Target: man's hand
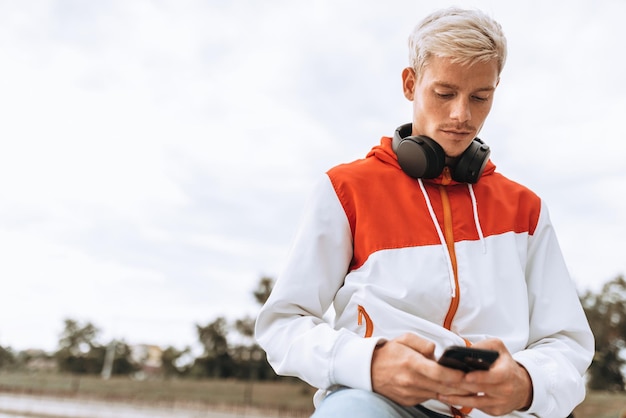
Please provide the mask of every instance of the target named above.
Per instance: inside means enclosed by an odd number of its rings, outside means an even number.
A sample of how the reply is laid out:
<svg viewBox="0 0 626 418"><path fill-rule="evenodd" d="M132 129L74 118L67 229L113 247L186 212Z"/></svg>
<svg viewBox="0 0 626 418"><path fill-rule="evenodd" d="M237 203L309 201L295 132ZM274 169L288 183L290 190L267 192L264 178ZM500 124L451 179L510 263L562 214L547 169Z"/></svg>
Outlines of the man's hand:
<svg viewBox="0 0 626 418"><path fill-rule="evenodd" d="M470 395L447 395L440 391L437 399L448 404L479 409L487 414L496 416L505 415L513 411L528 409L532 403L533 395L532 382L526 369L516 362L500 340L492 339L474 343L473 347L497 350L500 354L498 359L488 371L474 371L466 374L457 387Z"/></svg>
<svg viewBox="0 0 626 418"><path fill-rule="evenodd" d="M439 394L448 396L452 399L463 398L476 393L460 387L466 376L463 372L439 365L434 358L435 344L414 334L408 333L400 337L391 340L376 348L373 354L371 374L372 378L372 387L374 391L404 406L412 406L430 399L437 399Z"/></svg>

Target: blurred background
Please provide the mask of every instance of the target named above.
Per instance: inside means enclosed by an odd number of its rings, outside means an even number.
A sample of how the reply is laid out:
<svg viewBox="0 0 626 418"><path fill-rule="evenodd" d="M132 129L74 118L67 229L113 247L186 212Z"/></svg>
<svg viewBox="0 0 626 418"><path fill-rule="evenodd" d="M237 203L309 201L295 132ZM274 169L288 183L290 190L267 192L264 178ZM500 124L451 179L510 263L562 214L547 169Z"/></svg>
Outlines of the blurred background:
<svg viewBox="0 0 626 418"><path fill-rule="evenodd" d="M94 2L75 0L0 1L0 347L13 354L34 348L50 354L75 345L80 353L98 345L101 358L115 340L129 347L157 346L188 354L187 366L207 352L202 329L226 336L233 345L252 346L249 330L265 293L280 270L312 186L330 166L364 157L371 147L410 119L411 104L402 95L400 73L408 63L407 37L417 22L428 12L449 5L481 8L501 23L509 42L509 55L491 114L480 136L492 147L492 159L503 174L532 188L547 202L573 279L593 310L602 293L625 297L622 276L626 268L626 174L622 164L626 149L623 116L626 112L626 59L623 55L625 0L491 1L342 0L294 1L109 0ZM87 338L69 341L67 336L82 332Z"/></svg>

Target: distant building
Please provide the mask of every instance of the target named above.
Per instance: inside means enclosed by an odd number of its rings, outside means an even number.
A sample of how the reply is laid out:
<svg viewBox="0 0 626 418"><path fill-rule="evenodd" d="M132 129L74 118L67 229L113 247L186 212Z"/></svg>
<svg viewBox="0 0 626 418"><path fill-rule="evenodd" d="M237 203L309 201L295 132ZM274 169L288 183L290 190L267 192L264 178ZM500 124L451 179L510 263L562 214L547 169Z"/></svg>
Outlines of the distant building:
<svg viewBox="0 0 626 418"><path fill-rule="evenodd" d="M131 359L140 369L136 374L137 378L141 379L159 376L161 375L163 370L162 363L163 350L158 345L140 344L130 346L131 354Z"/></svg>
<svg viewBox="0 0 626 418"><path fill-rule="evenodd" d="M36 372L54 372L58 371L58 366L56 361L53 356L41 349L28 349L19 353L20 360L23 361L24 367L27 371Z"/></svg>

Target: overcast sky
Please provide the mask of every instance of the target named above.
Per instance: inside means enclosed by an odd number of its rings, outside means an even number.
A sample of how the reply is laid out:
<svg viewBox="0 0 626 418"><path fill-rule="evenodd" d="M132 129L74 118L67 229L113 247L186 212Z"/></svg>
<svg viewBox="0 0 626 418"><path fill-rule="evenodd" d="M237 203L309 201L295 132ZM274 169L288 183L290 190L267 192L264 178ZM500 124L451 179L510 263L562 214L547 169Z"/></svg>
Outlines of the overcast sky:
<svg viewBox="0 0 626 418"><path fill-rule="evenodd" d="M101 0L0 0L0 345L21 349L33 347L55 350L65 317L92 322L102 330L101 342L120 337L131 343L149 343L182 347L196 343L195 324L207 324L221 315L234 319L258 312L252 293L261 276L275 277L280 271L311 187L330 166L363 157L381 138L410 120L411 105L402 95L400 73L407 64L406 37L423 15L453 2L406 0L264 0ZM498 1L457 1L460 6L481 8L501 22L509 42L509 56L492 110L480 137L492 146L492 159L503 174L532 188L546 200L571 272L580 290L594 289L626 271L626 172L625 168L626 62L624 55L626 0Z"/></svg>

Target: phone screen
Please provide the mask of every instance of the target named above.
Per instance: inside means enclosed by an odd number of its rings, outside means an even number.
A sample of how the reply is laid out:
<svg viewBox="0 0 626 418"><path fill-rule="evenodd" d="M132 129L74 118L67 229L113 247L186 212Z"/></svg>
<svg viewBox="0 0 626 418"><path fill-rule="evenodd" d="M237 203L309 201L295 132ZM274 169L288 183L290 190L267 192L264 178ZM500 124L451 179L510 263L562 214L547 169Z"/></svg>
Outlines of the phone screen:
<svg viewBox="0 0 626 418"><path fill-rule="evenodd" d="M445 350L438 362L442 365L467 372L478 370L488 370L498 357L499 353L494 350L481 349L469 347L457 346L452 346Z"/></svg>

